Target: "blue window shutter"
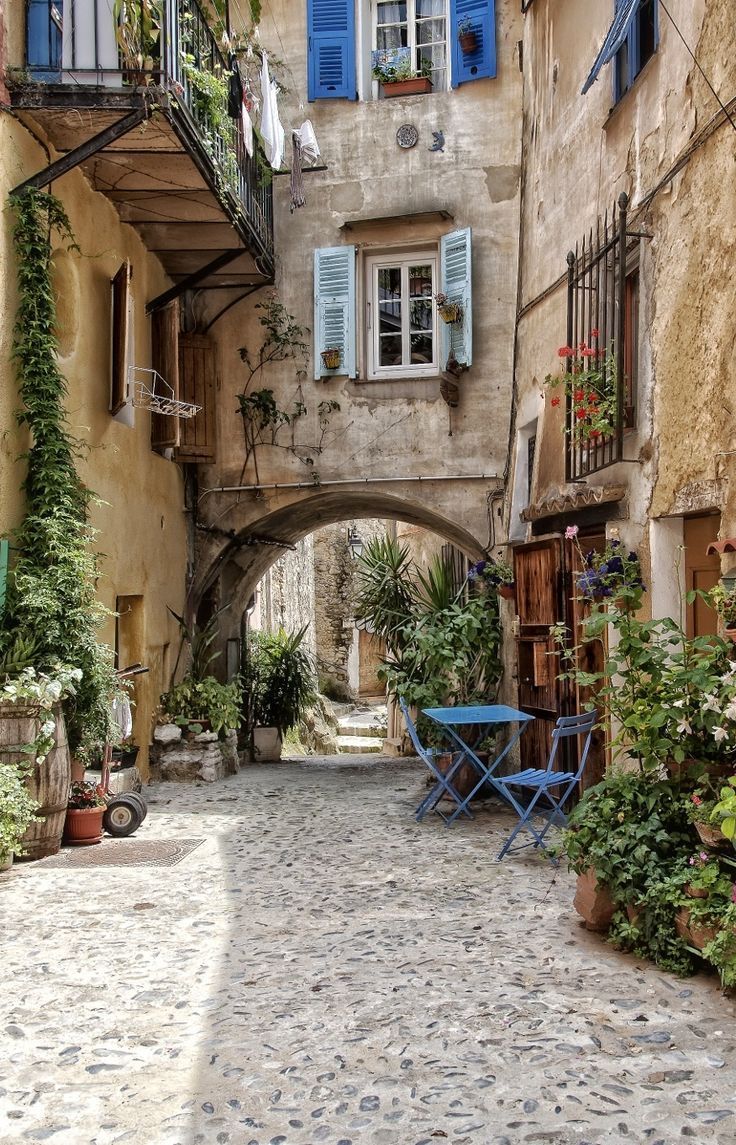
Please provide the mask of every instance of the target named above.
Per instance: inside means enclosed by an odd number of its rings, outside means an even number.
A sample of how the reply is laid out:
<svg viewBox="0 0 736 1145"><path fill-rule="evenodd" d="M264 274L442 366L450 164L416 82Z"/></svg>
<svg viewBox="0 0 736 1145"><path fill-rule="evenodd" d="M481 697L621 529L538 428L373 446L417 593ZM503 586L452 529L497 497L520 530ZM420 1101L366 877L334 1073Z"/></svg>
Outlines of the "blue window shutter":
<svg viewBox="0 0 736 1145"><path fill-rule="evenodd" d="M355 0L308 0L308 97L310 101L329 98L339 98L356 99L355 34Z"/></svg>
<svg viewBox="0 0 736 1145"><path fill-rule="evenodd" d="M616 54L622 46L630 31L632 22L639 8L640 0L619 0L616 9L615 16L589 74L581 90L581 94L585 94L596 80L601 70Z"/></svg>
<svg viewBox="0 0 736 1145"><path fill-rule="evenodd" d="M451 86L455 88L464 83L484 78L496 77L495 0L451 0L450 10L451 64ZM464 53L461 49L458 36L458 27L462 20L469 20L476 37L476 47L471 53Z"/></svg>
<svg viewBox="0 0 736 1145"><path fill-rule="evenodd" d="M26 24L26 63L33 79L49 82L60 79L62 59L62 24L63 0L28 0Z"/></svg>
<svg viewBox="0 0 736 1145"><path fill-rule="evenodd" d="M5 539L0 539L0 617L4 610L6 593L9 553L9 542Z"/></svg>
<svg viewBox="0 0 736 1145"><path fill-rule="evenodd" d="M354 245L316 249L314 253L314 321L315 379L337 376L356 377L356 254ZM340 363L335 369L329 369L324 365L321 355L327 349L336 349L340 351Z"/></svg>
<svg viewBox="0 0 736 1145"><path fill-rule="evenodd" d="M440 290L452 301L460 302L462 306L462 320L455 323L440 322L442 359L440 365L444 369L451 352L459 363L470 366L472 362L472 296L471 227L442 236L440 244Z"/></svg>

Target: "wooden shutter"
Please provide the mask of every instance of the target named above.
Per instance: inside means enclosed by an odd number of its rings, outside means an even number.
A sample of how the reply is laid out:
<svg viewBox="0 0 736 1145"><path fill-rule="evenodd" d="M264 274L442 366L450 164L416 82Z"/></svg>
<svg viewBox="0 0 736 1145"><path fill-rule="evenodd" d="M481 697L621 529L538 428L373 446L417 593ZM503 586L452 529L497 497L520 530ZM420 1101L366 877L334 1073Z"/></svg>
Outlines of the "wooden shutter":
<svg viewBox="0 0 736 1145"><path fill-rule="evenodd" d="M449 300L460 302L464 314L460 322L446 323L441 320L441 367L445 367L451 352L459 363L470 366L472 362L472 285L471 228L466 228L442 236L440 244L440 290L447 295Z"/></svg>
<svg viewBox="0 0 736 1145"><path fill-rule="evenodd" d="M355 276L356 256L354 246L337 247L316 249L314 253L314 305L315 379L340 375L356 378L356 355ZM338 349L340 353L340 363L335 369L329 369L324 365L321 354L326 349Z"/></svg>
<svg viewBox="0 0 736 1145"><path fill-rule="evenodd" d="M464 83L496 76L495 0L451 0L450 12L451 62L451 86L455 88ZM459 45L458 26L462 20L469 20L476 37L476 47L471 53L464 53Z"/></svg>
<svg viewBox="0 0 736 1145"><path fill-rule="evenodd" d="M200 406L199 412L192 418L180 420L180 440L177 449L177 458L192 462L211 462L215 460L216 448L216 354L214 345L206 335L179 335L179 374L180 400Z"/></svg>
<svg viewBox="0 0 736 1145"><path fill-rule="evenodd" d="M356 100L355 40L355 0L308 0L308 97L310 101L329 98L340 98Z"/></svg>
<svg viewBox="0 0 736 1145"><path fill-rule="evenodd" d="M126 261L121 266L111 282L111 387L110 412L114 415L118 413L127 401L128 335L130 272L130 264Z"/></svg>
<svg viewBox="0 0 736 1145"><path fill-rule="evenodd" d="M179 366L178 359L179 313L178 299L167 306L152 312L152 349L151 362L152 366L173 391L173 398L179 401ZM151 418L151 445L155 450L178 446L180 438L180 420L176 417L152 413ZM169 391L164 391L170 396Z"/></svg>

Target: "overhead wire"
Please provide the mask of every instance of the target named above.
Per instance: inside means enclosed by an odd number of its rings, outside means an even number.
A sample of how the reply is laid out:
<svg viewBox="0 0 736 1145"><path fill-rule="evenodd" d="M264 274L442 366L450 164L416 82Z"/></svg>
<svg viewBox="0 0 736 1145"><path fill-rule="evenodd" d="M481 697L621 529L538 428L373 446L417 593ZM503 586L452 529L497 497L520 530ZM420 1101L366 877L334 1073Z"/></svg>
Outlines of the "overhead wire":
<svg viewBox="0 0 736 1145"><path fill-rule="evenodd" d="M669 19L673 27L677 33L684 46L717 102L721 110L726 116L734 131L736 131L736 123L721 99L687 42L682 32L672 16L663 0L659 0L660 5Z"/></svg>

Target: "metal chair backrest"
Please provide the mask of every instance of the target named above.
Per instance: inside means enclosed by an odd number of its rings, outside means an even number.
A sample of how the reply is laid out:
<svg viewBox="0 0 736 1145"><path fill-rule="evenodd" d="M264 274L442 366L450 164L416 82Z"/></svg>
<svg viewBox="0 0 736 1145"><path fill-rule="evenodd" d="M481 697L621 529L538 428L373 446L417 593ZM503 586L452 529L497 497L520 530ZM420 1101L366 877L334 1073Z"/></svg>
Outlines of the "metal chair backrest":
<svg viewBox="0 0 736 1145"><path fill-rule="evenodd" d="M586 736L575 777L578 781L582 776L590 749L593 729L597 719L597 712L594 710L573 716L563 716L558 718L552 733L552 745L546 771L550 772L554 771L554 765L560 740L574 736Z"/></svg>
<svg viewBox="0 0 736 1145"><path fill-rule="evenodd" d="M424 747L419 739L416 728L412 720L406 703L402 697L399 697L399 703L411 741L419 756L426 761L430 751Z"/></svg>

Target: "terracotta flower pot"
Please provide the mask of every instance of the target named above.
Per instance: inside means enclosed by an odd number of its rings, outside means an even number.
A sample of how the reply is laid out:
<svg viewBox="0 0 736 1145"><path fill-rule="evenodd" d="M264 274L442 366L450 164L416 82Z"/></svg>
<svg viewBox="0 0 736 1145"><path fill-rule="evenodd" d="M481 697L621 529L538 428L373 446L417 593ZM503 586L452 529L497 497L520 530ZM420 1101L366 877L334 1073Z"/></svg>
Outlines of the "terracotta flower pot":
<svg viewBox="0 0 736 1145"><path fill-rule="evenodd" d="M393 98L401 96L419 94L425 94L431 92L433 84L430 78L420 76L395 81L382 82L382 90L385 98Z"/></svg>
<svg viewBox="0 0 736 1145"><path fill-rule="evenodd" d="M717 849L728 849L731 845L729 841L723 834L719 827L713 824L697 821L694 824L695 829L701 841L705 846Z"/></svg>
<svg viewBox="0 0 736 1145"><path fill-rule="evenodd" d="M696 899L706 899L708 896L708 890L701 888L696 888L690 884L686 884L684 888L684 892L688 897Z"/></svg>
<svg viewBox="0 0 736 1145"><path fill-rule="evenodd" d="M675 917L675 927L678 935L696 949L701 950L716 937L719 927L707 925L703 922L693 921L691 924L691 911L687 908L680 908Z"/></svg>
<svg viewBox="0 0 736 1145"><path fill-rule="evenodd" d="M582 917L588 930L599 932L605 932L609 929L615 909L615 905L608 889L605 885L598 883L594 869L590 868L578 876L573 906Z"/></svg>
<svg viewBox="0 0 736 1145"><path fill-rule="evenodd" d="M104 806L84 809L67 808L63 839L64 843L71 845L90 845L100 843L102 836L102 820L106 808Z"/></svg>
<svg viewBox="0 0 736 1145"><path fill-rule="evenodd" d="M470 31L459 34L458 38L461 50L465 54L471 54L477 49L477 38L476 31Z"/></svg>
<svg viewBox="0 0 736 1145"><path fill-rule="evenodd" d="M500 584L498 587L498 595L504 599L513 600L515 597L515 585L511 584Z"/></svg>

